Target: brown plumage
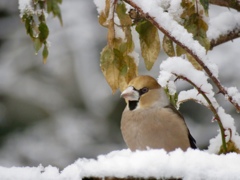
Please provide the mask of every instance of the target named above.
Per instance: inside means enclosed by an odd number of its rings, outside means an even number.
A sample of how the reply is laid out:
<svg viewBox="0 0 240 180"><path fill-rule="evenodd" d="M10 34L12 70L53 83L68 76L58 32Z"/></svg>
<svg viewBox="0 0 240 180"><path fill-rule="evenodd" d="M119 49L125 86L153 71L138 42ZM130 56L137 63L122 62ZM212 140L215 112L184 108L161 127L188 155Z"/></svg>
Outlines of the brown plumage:
<svg viewBox="0 0 240 180"><path fill-rule="evenodd" d="M159 85L155 79L150 76L139 76L130 81L127 89L123 91L121 95L125 100L127 104L126 108L123 112L121 122L121 129L124 140L129 148L133 151L137 150L156 149L160 149L162 148L169 152L175 150L176 148L180 148L185 151L188 147L196 148L195 141L189 132L189 131L183 118L180 114L170 103L166 94L165 93L163 88Z"/></svg>

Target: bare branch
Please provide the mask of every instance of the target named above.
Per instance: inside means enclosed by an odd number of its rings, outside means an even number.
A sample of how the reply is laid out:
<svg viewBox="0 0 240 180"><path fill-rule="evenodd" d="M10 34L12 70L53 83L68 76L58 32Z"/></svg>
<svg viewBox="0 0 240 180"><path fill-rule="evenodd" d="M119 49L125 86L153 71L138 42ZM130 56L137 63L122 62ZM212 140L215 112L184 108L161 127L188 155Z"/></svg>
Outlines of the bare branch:
<svg viewBox="0 0 240 180"><path fill-rule="evenodd" d="M240 11L240 1L238 0L209 0L209 3L212 4L220 6L222 6L234 9L238 11Z"/></svg>
<svg viewBox="0 0 240 180"><path fill-rule="evenodd" d="M214 76L210 70L205 64L199 56L195 54L192 50L177 39L169 32L160 25L162 24L158 24L158 22L154 19L156 18L152 16L147 13L144 13L142 9L135 3L131 1L133 0L123 0L127 3L133 7L139 12L149 21L154 25L163 33L168 36L171 40L184 49L191 55L192 55L197 62L202 67L209 77L214 83L218 88L220 93L221 93L226 97L228 98L229 102L231 102L237 110L239 113L240 111L240 107L238 103L234 101L232 97L228 94L227 90L223 87L217 77Z"/></svg>
<svg viewBox="0 0 240 180"><path fill-rule="evenodd" d="M212 49L216 46L222 44L231 40L233 40L240 37L240 28L236 29L235 29L231 31L224 35L222 35L216 39L212 40L211 39L210 45L210 49Z"/></svg>

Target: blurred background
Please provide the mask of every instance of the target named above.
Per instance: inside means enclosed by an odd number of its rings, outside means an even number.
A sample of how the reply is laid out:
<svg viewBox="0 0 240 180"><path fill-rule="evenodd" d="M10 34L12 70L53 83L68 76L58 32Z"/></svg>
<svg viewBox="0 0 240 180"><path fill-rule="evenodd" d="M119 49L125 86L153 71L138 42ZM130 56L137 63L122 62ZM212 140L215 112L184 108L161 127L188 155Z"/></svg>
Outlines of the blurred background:
<svg viewBox="0 0 240 180"><path fill-rule="evenodd" d="M93 1L87 0L63 0L61 7L64 24L62 28L59 21L49 16L48 23L50 30L49 40L51 43L50 52L47 64L43 65L41 54L35 55L32 41L26 34L24 26L20 20L17 0L0 0L0 7L0 166L36 166L40 164L44 166L51 165L63 168L72 163L79 158L93 158L101 154L105 154L111 151L126 148L121 135L119 126L122 112L125 105L124 99L120 99L120 91L113 95L100 70L99 63L100 52L106 44L106 38L107 30L98 24L97 11ZM191 132L195 138L200 149L206 149L209 144L209 140L217 135L218 131L217 123L211 122L213 116L209 110L193 102L187 102L181 106L180 110L184 115ZM224 86L235 86L240 87L240 58L240 40L235 40L217 47L209 53L209 58L219 66L220 79ZM240 120L232 105L224 100L223 95L217 95L219 101L226 111L235 117L238 132L240 132ZM141 60L139 70L140 74L148 74L157 78L159 73L159 64L166 58L163 51L151 72L146 71ZM228 8L218 8L211 6L210 16L216 16L222 11L228 11ZM185 82L179 82L178 90L191 88Z"/></svg>

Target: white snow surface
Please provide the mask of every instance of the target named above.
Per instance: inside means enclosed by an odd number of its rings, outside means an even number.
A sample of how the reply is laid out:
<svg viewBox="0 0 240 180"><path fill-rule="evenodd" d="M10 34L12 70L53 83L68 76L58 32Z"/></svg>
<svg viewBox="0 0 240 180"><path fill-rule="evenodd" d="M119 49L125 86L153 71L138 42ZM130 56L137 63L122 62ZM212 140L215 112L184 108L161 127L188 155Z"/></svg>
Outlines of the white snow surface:
<svg viewBox="0 0 240 180"><path fill-rule="evenodd" d="M104 11L106 1L104 0L94 0L94 2L97 8L97 10L99 14L103 11Z"/></svg>
<svg viewBox="0 0 240 180"><path fill-rule="evenodd" d="M240 148L240 137L238 133L237 134L234 120L231 115L225 113L225 110L221 107L218 108L218 113L224 128L226 129L225 132L226 138L226 142L229 142L227 141L232 140L235 144L237 148ZM210 140L210 144L208 148L208 152L211 153L217 153L219 150L222 144L221 135L219 131L219 134L214 138Z"/></svg>
<svg viewBox="0 0 240 180"><path fill-rule="evenodd" d="M224 35L232 31L236 28L236 29L240 29L240 14L239 12L231 11L230 10L226 12L223 12L217 16L213 18L210 19L209 24L209 28L207 32L207 35L210 40L215 39L217 39L220 35Z"/></svg>
<svg viewBox="0 0 240 180"><path fill-rule="evenodd" d="M218 104L215 99L212 85L208 82L208 78L203 71L200 71L194 68L192 64L187 60L180 57L171 57L161 63L160 68L160 74L158 78L158 80L159 84L163 87L168 87L170 86L171 91L169 92L173 92L177 91L171 90L175 87L173 86L174 82L174 78L176 79L175 75L180 76L187 78L203 91L211 101L213 105L217 108ZM191 89L193 90L184 91L180 92L178 98L178 104L190 99L196 100L198 102L205 105L206 106L208 105L206 101L202 96L196 89Z"/></svg>
<svg viewBox="0 0 240 180"><path fill-rule="evenodd" d="M32 5L32 0L20 0L19 1L18 0L19 4L20 15L21 19L24 13L25 12L33 14L34 11Z"/></svg>
<svg viewBox="0 0 240 180"><path fill-rule="evenodd" d="M229 96L231 96L234 102L236 102L239 106L240 104L240 94L237 88L235 87L229 87L228 89L227 87L227 92Z"/></svg>
<svg viewBox="0 0 240 180"><path fill-rule="evenodd" d="M19 7L18 5L18 8L20 12L20 18L22 18L24 14L31 15L36 15L38 16L42 14L43 13L45 17L46 20L48 16L48 15L47 11L40 9L42 10L38 9L34 10L33 5L33 1L31 0L19 0L18 3Z"/></svg>
<svg viewBox="0 0 240 180"><path fill-rule="evenodd" d="M10 168L0 167L0 174L1 180L57 180L78 180L84 177L117 177L122 178L130 176L147 178L150 177L161 178L180 177L184 180L198 180L202 179L207 180L224 180L228 179L235 180L240 180L240 156L235 153L230 153L226 155L222 155L210 154L207 152L189 149L185 152L179 149L169 153L161 149L157 150L152 150L131 152L128 148L123 150L113 151L106 155L101 155L96 158L98 159L79 159L73 164L68 166L60 172L58 168L50 166L44 167L40 165L37 167L12 167Z"/></svg>

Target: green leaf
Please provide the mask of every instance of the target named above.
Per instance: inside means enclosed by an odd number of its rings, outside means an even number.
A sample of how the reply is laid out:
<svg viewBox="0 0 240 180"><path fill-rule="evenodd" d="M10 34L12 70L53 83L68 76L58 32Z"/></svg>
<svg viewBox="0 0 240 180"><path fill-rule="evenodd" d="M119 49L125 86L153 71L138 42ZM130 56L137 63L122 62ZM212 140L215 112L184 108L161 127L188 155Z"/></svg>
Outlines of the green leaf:
<svg viewBox="0 0 240 180"><path fill-rule="evenodd" d="M201 67L203 66L200 66L198 62L197 62L193 56L188 53L186 53L186 56L189 62L193 65L195 69L200 70L204 69Z"/></svg>
<svg viewBox="0 0 240 180"><path fill-rule="evenodd" d="M132 22L131 18L130 17L126 12L127 9L126 8L124 3L122 2L120 3L118 3L116 8L116 12L120 20L120 22L122 27L127 26L131 26Z"/></svg>
<svg viewBox="0 0 240 180"><path fill-rule="evenodd" d="M29 17L28 15L24 15L23 18L24 20L25 18L25 25L26 33L29 34L29 35L32 39L34 36L33 29L34 21L32 16Z"/></svg>
<svg viewBox="0 0 240 180"><path fill-rule="evenodd" d="M128 53L133 51L134 47L133 41L131 40L132 41L122 42L121 42L117 48L125 55L129 54Z"/></svg>
<svg viewBox="0 0 240 180"><path fill-rule="evenodd" d="M45 9L45 1L39 1L35 4L38 4L40 8L41 9Z"/></svg>
<svg viewBox="0 0 240 180"><path fill-rule="evenodd" d="M127 68L127 73L125 77L127 84L134 78L137 76L137 65L135 59L131 56L128 55L124 56L124 61L126 62L128 69Z"/></svg>
<svg viewBox="0 0 240 180"><path fill-rule="evenodd" d="M135 62L134 58L128 55L127 55L123 57L122 61L124 61L124 65L121 72L120 71L118 82L120 91L122 91L127 88L128 84L133 78L137 76L137 66Z"/></svg>
<svg viewBox="0 0 240 180"><path fill-rule="evenodd" d="M190 15L184 21L184 26L187 30L188 32L193 34L193 38L196 40L198 40L201 45L207 50L209 50L210 46L210 43L207 37L208 24L205 22L202 16L202 15L199 14L195 12Z"/></svg>
<svg viewBox="0 0 240 180"><path fill-rule="evenodd" d="M206 15L208 15L209 4L209 0L200 0L200 2L204 9Z"/></svg>
<svg viewBox="0 0 240 180"><path fill-rule="evenodd" d="M34 39L34 46L36 55L37 54L39 50L40 50L42 46L42 42L37 38Z"/></svg>
<svg viewBox="0 0 240 180"><path fill-rule="evenodd" d="M176 46L176 52L177 56L180 56L186 53L186 52L181 46L177 45Z"/></svg>
<svg viewBox="0 0 240 180"><path fill-rule="evenodd" d="M117 67L114 62L115 55L113 49L107 45L102 51L101 53L100 60L100 66L103 74L108 83L111 88L113 93L118 89L118 85L119 71Z"/></svg>
<svg viewBox="0 0 240 180"><path fill-rule="evenodd" d="M173 43L171 39L170 39L165 35L164 34L163 41L163 45L162 45L165 52L169 57L171 57L175 56L175 53Z"/></svg>
<svg viewBox="0 0 240 180"><path fill-rule="evenodd" d="M137 23L136 30L139 34L141 50L142 55L144 59L145 65L148 70L150 70L155 62L160 52L160 41L158 33L157 28L149 22L147 21Z"/></svg>
<svg viewBox="0 0 240 180"><path fill-rule="evenodd" d="M103 26L104 27L108 27L107 21L107 17L105 13L103 12L101 12L98 18L99 24Z"/></svg>
<svg viewBox="0 0 240 180"><path fill-rule="evenodd" d="M193 1L186 0L182 0L181 5L183 8L183 13L181 14L181 18L183 19L187 19L190 15L196 12L195 9L195 2Z"/></svg>
<svg viewBox="0 0 240 180"><path fill-rule="evenodd" d="M125 35L125 39L128 40L124 43L122 43L122 47L120 47L120 49L124 54L128 54L128 53L133 51L134 47L134 42L133 44L131 29L132 21L130 17L126 12L127 10L124 3L122 2L118 4L117 3L116 12L120 20L121 26L123 31Z"/></svg>
<svg viewBox="0 0 240 180"><path fill-rule="evenodd" d="M39 28L39 33L38 37L41 42L45 42L49 34L49 30L46 24L42 22L39 24L38 30Z"/></svg>
<svg viewBox="0 0 240 180"><path fill-rule="evenodd" d="M47 0L47 12L49 13L53 13L54 17L57 16L61 24L62 25L63 25L62 16L61 17L61 12L60 8L58 4L61 4L62 2L63 1L55 0Z"/></svg>
<svg viewBox="0 0 240 180"><path fill-rule="evenodd" d="M108 19L110 7L110 0L105 0L105 8L103 12L102 10L99 14L98 20L100 25L102 25L104 27L108 27Z"/></svg>
<svg viewBox="0 0 240 180"><path fill-rule="evenodd" d="M210 48L210 42L207 37L205 37L199 36L194 39L198 40L199 43L204 47L205 47L206 50L209 50Z"/></svg>
<svg viewBox="0 0 240 180"><path fill-rule="evenodd" d="M48 54L49 54L47 45L45 44L42 52L43 60L44 65L47 61Z"/></svg>
<svg viewBox="0 0 240 180"><path fill-rule="evenodd" d="M176 93L172 95L172 93L171 95L167 86L165 89L164 87L164 90L167 95L169 99L171 104L176 108L177 108L178 96L178 94Z"/></svg>

